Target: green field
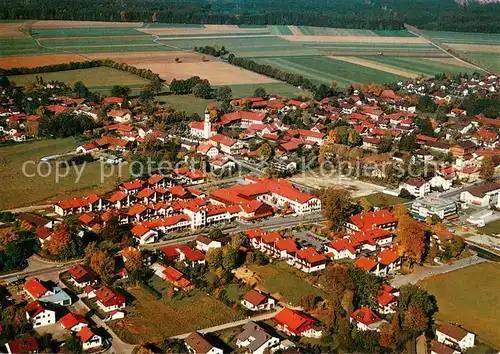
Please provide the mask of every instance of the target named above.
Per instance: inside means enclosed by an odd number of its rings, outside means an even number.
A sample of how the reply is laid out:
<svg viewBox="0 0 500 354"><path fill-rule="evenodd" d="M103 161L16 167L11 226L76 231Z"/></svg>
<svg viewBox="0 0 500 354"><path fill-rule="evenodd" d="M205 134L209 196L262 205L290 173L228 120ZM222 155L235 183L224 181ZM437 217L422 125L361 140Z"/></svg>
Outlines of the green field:
<svg viewBox="0 0 500 354"><path fill-rule="evenodd" d="M488 235L491 235L500 234L500 220L496 220L485 225L485 226L478 229L479 231Z"/></svg>
<svg viewBox="0 0 500 354"><path fill-rule="evenodd" d="M254 31L250 32L241 32L221 33L213 34L215 33L192 34L178 34L160 35L160 38L163 39L175 38L179 38L188 37L186 38L195 37L229 37L240 36L244 38L245 37L256 37L264 35L269 35L269 31Z"/></svg>
<svg viewBox="0 0 500 354"><path fill-rule="evenodd" d="M125 85L133 87L142 87L148 83L149 81L131 73L107 67L101 66L101 67L45 73L9 76L9 80L13 81L18 85L24 85L34 81L36 76L41 77L47 82L52 81L61 81L69 85L72 85L81 80L91 91L94 87L103 88L110 88L115 85Z"/></svg>
<svg viewBox="0 0 500 354"><path fill-rule="evenodd" d="M443 52L428 43L409 43L405 44L397 43L356 43L334 42L311 42L303 42L306 47L326 53L333 52L341 54L342 52L353 53L358 53L361 55L364 53L368 53L381 52L385 54L396 53L420 55L423 53L430 55L442 56Z"/></svg>
<svg viewBox="0 0 500 354"><path fill-rule="evenodd" d="M206 27L202 24L185 24L165 23L146 23L140 28L203 28Z"/></svg>
<svg viewBox="0 0 500 354"><path fill-rule="evenodd" d="M481 33L459 32L432 31L431 31L421 31L426 35L440 42L445 43L477 44L494 45L500 45L500 33Z"/></svg>
<svg viewBox="0 0 500 354"><path fill-rule="evenodd" d="M262 283L259 283L259 288L264 288L269 294L280 294L289 303L296 305L302 297L313 293L324 296L321 291L313 287L313 286L303 279L303 274L296 274L301 271L295 271L295 269L284 262L278 262L276 263L263 266L251 265L249 268L260 275L263 279Z"/></svg>
<svg viewBox="0 0 500 354"><path fill-rule="evenodd" d="M500 263L482 263L445 274L435 276L426 279L419 284L436 297L439 309L435 316L440 321L460 323L465 328L475 333L479 340L500 349L500 309L498 305L500 301Z"/></svg>
<svg viewBox="0 0 500 354"><path fill-rule="evenodd" d="M156 96L155 100L161 103L180 111L184 111L188 114L192 114L196 113L203 117L206 107L210 104L216 103L216 100L210 100L206 99L198 98L193 95L159 95L161 96Z"/></svg>
<svg viewBox="0 0 500 354"><path fill-rule="evenodd" d="M396 57L378 56L362 57L368 60L409 70L423 74L427 76L433 76L439 73L450 73L454 74L468 72L472 72L475 70L462 66L445 64L433 61L426 60L422 58Z"/></svg>
<svg viewBox="0 0 500 354"><path fill-rule="evenodd" d="M376 207L382 205L386 204L387 205L394 205L403 203L408 202L408 200L400 197L381 193L373 193L375 194L371 194L364 197L371 205Z"/></svg>
<svg viewBox="0 0 500 354"><path fill-rule="evenodd" d="M293 34L289 27L285 25L273 25L268 27L271 34L278 35L291 35Z"/></svg>
<svg viewBox="0 0 500 354"><path fill-rule="evenodd" d="M91 27L87 28L34 28L32 31L32 35L37 38L64 37L90 37L113 36L144 36L143 32L138 31L131 27Z"/></svg>
<svg viewBox="0 0 500 354"><path fill-rule="evenodd" d="M33 55L42 54L53 53L51 50L39 47L33 39L25 38L11 38L7 39L3 37L0 41L0 57L14 56L21 55Z"/></svg>
<svg viewBox="0 0 500 354"><path fill-rule="evenodd" d="M377 35L372 31L368 30L355 29L335 28L322 27L306 26L298 26L299 30L305 35L322 36L373 36Z"/></svg>
<svg viewBox="0 0 500 354"><path fill-rule="evenodd" d="M90 193L101 193L115 188L119 183L118 171L110 177L104 180L104 183L100 183L101 167L100 162L93 162L87 165L83 172L79 181L77 181L77 173L73 167L67 176L56 183L56 173L53 162L51 173L46 177L35 176L31 177L23 173L23 164L27 161L33 161L37 163L44 157L74 151L76 147L85 143L75 138L33 141L0 147L0 179L1 184L9 187L2 190L0 201L0 210L28 205L45 204L50 198L50 202L80 196L84 196ZM36 173L36 165L32 164L26 166L26 172L30 175ZM49 171L46 165L41 165L41 171L44 175ZM129 174L125 173L122 180L126 179Z"/></svg>
<svg viewBox="0 0 500 354"><path fill-rule="evenodd" d="M336 80L339 86L345 87L357 82L362 83L384 83L402 80L402 77L381 71L321 56L307 57L295 56L297 57L261 58L256 59L257 62L270 65L287 72L299 73L310 79L313 83L318 84L324 83L329 85L332 81Z"/></svg>

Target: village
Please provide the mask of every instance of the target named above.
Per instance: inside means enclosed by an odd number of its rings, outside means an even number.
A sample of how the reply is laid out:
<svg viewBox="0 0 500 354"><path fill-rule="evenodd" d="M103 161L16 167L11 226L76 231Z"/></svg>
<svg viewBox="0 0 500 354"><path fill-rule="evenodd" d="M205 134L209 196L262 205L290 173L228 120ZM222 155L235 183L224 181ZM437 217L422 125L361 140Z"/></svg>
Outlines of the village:
<svg viewBox="0 0 500 354"><path fill-rule="evenodd" d="M330 90L325 97L286 99L256 89L256 96L234 99L226 93L194 120L158 106L146 108L146 101L123 96L106 96L98 103L60 92L60 87L47 83L48 105L22 110L6 89L0 115L0 133L3 144L21 144L56 134L58 118L76 122L74 134L85 135L85 142L62 156L48 156L43 162L72 165L103 164L111 167L139 164L150 158L157 164L147 172L133 173L112 190L57 201L41 211L2 212L2 263L21 265L2 268L1 323L7 353L54 351L59 347L66 352L130 352L137 345L137 352L241 353L308 352L335 347L347 351L385 352L402 351L443 354L464 353L485 340L461 324L433 320L440 303L411 277L418 276L417 267L435 267L436 271L464 262L463 267L500 256L498 232L488 235L479 232L487 225L497 225L500 218L500 172L499 120L480 114L474 104L480 97L494 100L500 88L499 79L493 75L424 79L393 83L390 88L379 85L356 85L343 94ZM365 186L362 192L318 174L323 169ZM8 245L21 240L26 243L22 255ZM363 174L352 174L345 162L361 167ZM193 317L189 324L175 317L180 312ZM189 299L199 299L208 309L197 308ZM32 269L32 260L47 266Z"/></svg>

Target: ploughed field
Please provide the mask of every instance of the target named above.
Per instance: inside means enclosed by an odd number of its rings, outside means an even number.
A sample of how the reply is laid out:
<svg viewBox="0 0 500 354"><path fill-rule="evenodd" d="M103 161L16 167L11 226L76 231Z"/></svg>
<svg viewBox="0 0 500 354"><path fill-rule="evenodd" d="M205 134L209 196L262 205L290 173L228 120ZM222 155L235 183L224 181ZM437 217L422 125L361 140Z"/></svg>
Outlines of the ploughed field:
<svg viewBox="0 0 500 354"><path fill-rule="evenodd" d="M230 65L224 60L203 55L193 52L193 47L212 46L224 46L238 57L246 57L282 70L301 74L318 84L336 82L342 87L355 83L384 83L412 78L419 75L432 76L439 73L473 72L475 69L449 56L425 40L406 31L387 31L276 25L268 26L240 25L164 24L160 23L146 24L119 22L61 21L36 21L31 24L31 37L20 30L29 26L22 21L0 22L0 68L29 67L94 59L107 58L152 70L168 82L175 78L182 79L195 75L208 79L214 86L229 85L234 87L236 92L247 93L257 85L289 97L302 93L298 89L259 74ZM458 50L466 50L472 59L479 60L494 67L499 57L496 53L499 35L438 32L429 33Z"/></svg>

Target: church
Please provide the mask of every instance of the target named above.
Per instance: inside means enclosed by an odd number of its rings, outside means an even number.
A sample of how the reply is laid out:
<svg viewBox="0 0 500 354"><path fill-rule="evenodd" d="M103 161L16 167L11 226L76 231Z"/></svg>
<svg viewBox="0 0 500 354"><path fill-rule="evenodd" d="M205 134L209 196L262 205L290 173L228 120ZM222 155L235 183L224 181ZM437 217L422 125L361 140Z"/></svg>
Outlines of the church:
<svg viewBox="0 0 500 354"><path fill-rule="evenodd" d="M205 109L205 114L204 121L198 121L189 123L190 128L190 132L193 137L204 139L209 139L217 133L215 127L212 127L209 111Z"/></svg>

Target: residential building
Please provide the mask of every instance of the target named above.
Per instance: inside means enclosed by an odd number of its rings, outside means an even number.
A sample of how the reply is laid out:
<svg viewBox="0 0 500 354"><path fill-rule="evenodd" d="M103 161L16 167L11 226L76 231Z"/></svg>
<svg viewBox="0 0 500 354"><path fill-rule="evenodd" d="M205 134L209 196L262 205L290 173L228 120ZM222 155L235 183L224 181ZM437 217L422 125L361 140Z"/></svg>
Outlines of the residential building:
<svg viewBox="0 0 500 354"><path fill-rule="evenodd" d="M77 336L80 340L82 343L82 349L85 351L101 347L103 343L103 338L100 336L94 333L94 331L89 327L83 327L77 334Z"/></svg>
<svg viewBox="0 0 500 354"><path fill-rule="evenodd" d="M241 301L242 306L252 311L262 311L269 310L275 307L277 303L275 299L260 292L254 289L251 289L244 295Z"/></svg>
<svg viewBox="0 0 500 354"><path fill-rule="evenodd" d="M499 197L500 191L500 183L496 182L488 182L471 188L465 191L460 193L460 201L467 203L472 204L479 206L487 206L495 201L494 199Z"/></svg>
<svg viewBox="0 0 500 354"><path fill-rule="evenodd" d="M320 327L318 327L318 321L305 314L304 313L287 308L282 309L274 318L277 323L278 330L282 331L288 335L293 336L301 336L313 338L321 338L322 334L322 331Z"/></svg>
<svg viewBox="0 0 500 354"><path fill-rule="evenodd" d="M254 322L250 321L243 326L243 330L236 338L236 346L239 348L245 348L248 353L258 354L262 354L266 353L270 350L272 352L271 348L275 347L280 343L280 339L269 334L261 327Z"/></svg>
<svg viewBox="0 0 500 354"><path fill-rule="evenodd" d="M19 338L8 342L5 346L8 354L36 354L40 352L40 347L35 337L29 336L30 337Z"/></svg>
<svg viewBox="0 0 500 354"><path fill-rule="evenodd" d="M60 323L63 328L75 333L77 333L83 328L88 326L88 322L83 315L75 314L69 312L59 320Z"/></svg>
<svg viewBox="0 0 500 354"><path fill-rule="evenodd" d="M55 311L46 308L46 305L37 301L34 301L25 306L26 316L27 320L33 325L33 328L36 328L49 325L56 323L56 315Z"/></svg>
<svg viewBox="0 0 500 354"><path fill-rule="evenodd" d="M423 197L428 193L430 192L431 188L431 187L430 183L421 178L414 177L410 178L406 181L406 182L401 185L400 186L400 190L406 189L411 195L417 198L422 197Z"/></svg>
<svg viewBox="0 0 500 354"><path fill-rule="evenodd" d="M463 352L470 348L474 347L475 343L475 334L472 333L456 325L447 323L440 325L436 332L437 341L444 344L452 346L458 346Z"/></svg>
<svg viewBox="0 0 500 354"><path fill-rule="evenodd" d="M351 216L349 222L346 223L347 232L350 234L358 232L362 230L368 230L372 229L377 228L390 231L394 231L397 225L397 221L393 215L387 210L379 210L371 212L358 214Z"/></svg>
<svg viewBox="0 0 500 354"><path fill-rule="evenodd" d="M104 285L95 291L96 303L101 310L105 312L109 312L123 308L126 306L126 301L125 297L116 291L112 289L105 285Z"/></svg>
<svg viewBox="0 0 500 354"><path fill-rule="evenodd" d="M412 216L421 220L424 220L428 217L432 217L432 215L435 215L442 219L448 219L456 217L458 211L456 202L450 200L446 200L434 197L427 197L413 202L410 209L410 213Z"/></svg>
<svg viewBox="0 0 500 354"><path fill-rule="evenodd" d="M201 335L197 332L193 332L184 340L186 347L190 353L195 354L223 354L223 349L217 347L212 344Z"/></svg>
<svg viewBox="0 0 500 354"><path fill-rule="evenodd" d="M219 241L210 239L208 237L201 235L199 235L196 239L196 249L206 253L209 249L214 248L221 248L223 244Z"/></svg>
<svg viewBox="0 0 500 354"><path fill-rule="evenodd" d="M369 307L363 307L353 312L350 316L350 322L355 324L358 330L363 331L373 330L378 331L381 325L388 322L378 317Z"/></svg>
<svg viewBox="0 0 500 354"><path fill-rule="evenodd" d="M433 340L431 344L430 354L461 354L461 352L437 341L438 340Z"/></svg>
<svg viewBox="0 0 500 354"><path fill-rule="evenodd" d="M75 264L77 265L72 266L68 271L71 277L71 280L74 285L79 288L83 288L89 285L96 285L98 281L98 276L96 272L91 268L85 265L79 264Z"/></svg>

